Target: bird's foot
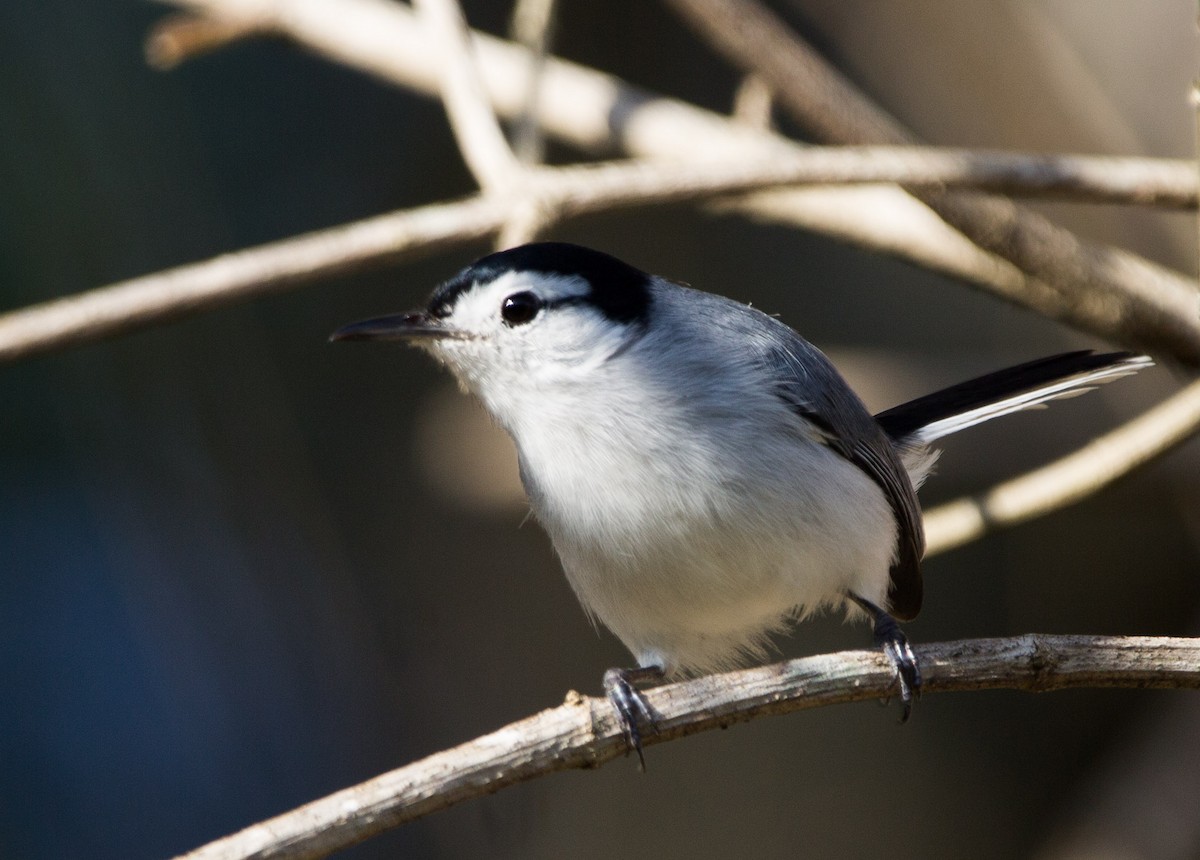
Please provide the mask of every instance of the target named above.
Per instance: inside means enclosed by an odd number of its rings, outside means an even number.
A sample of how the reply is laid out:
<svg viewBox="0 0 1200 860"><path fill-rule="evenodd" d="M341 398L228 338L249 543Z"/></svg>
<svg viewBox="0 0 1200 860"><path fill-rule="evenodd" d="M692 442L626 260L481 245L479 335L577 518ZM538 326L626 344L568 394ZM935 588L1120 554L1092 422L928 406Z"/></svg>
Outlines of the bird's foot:
<svg viewBox="0 0 1200 860"><path fill-rule="evenodd" d="M875 624L874 639L876 645L882 648L896 672L900 688L900 697L903 707L900 722L906 722L910 716L914 699L920 697L921 679L919 667L912 649L905 634L890 616L885 615L886 622Z"/></svg>
<svg viewBox="0 0 1200 860"><path fill-rule="evenodd" d="M642 683L662 681L665 671L657 665L632 669L609 669L604 675L603 686L607 698L617 713L629 748L637 753L640 770L645 771L645 763L641 740L641 728L646 728L652 732L656 730L656 715L636 685Z"/></svg>
<svg viewBox="0 0 1200 860"><path fill-rule="evenodd" d="M874 644L882 649L895 670L900 690L900 697L903 707L900 722L905 723L911 715L913 700L920 697L921 679L919 667L914 653L905 634L893 617L876 605L852 593L849 597L872 616L874 624L873 635Z"/></svg>

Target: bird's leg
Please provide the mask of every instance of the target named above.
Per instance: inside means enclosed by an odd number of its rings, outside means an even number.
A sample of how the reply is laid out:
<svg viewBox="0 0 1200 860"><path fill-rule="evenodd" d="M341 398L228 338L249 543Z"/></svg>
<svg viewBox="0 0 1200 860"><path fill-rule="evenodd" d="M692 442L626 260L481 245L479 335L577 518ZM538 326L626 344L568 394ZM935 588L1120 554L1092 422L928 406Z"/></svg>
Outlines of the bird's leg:
<svg viewBox="0 0 1200 860"><path fill-rule="evenodd" d="M651 731L655 730L655 714L636 685L646 683L661 682L666 674L661 666L652 665L630 669L613 668L606 671L602 682L606 696L618 714L629 747L637 753L641 770L645 772L645 762L642 749L639 722Z"/></svg>
<svg viewBox="0 0 1200 860"><path fill-rule="evenodd" d="M917 661L906 636L894 618L877 605L853 593L847 593L850 599L871 615L874 624L873 633L874 644L882 649L895 669L900 687L900 695L903 706L902 723L907 721L911 713L913 698L920 695L921 678Z"/></svg>

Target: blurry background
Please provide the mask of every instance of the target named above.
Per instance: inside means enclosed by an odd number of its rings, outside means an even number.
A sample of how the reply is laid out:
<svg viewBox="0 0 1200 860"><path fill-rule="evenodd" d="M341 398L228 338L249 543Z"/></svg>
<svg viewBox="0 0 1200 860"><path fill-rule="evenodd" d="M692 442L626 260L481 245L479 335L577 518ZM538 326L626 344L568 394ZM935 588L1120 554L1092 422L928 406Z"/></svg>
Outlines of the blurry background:
<svg viewBox="0 0 1200 860"><path fill-rule="evenodd" d="M0 858L155 858L178 852L559 702L570 687L597 694L603 669L629 660L610 635L594 633L573 599L543 534L524 515L506 445L428 360L402 349L325 343L339 323L418 304L435 283L487 248L333 280L122 338L0 368ZM1040 695L993 693L927 697L906 727L873 703L771 719L651 749L645 777L629 761L541 780L438 814L346 853L351 857L756 856L923 857L1200 857L1200 706L1194 693L1086 691ZM145 68L141 39L165 8L130 0L0 3L0 306L8 309L303 231L471 191L439 105L273 42L248 42L163 75ZM1195 4L1187 0L913 4L795 0L776 7L888 109L932 143L1189 157L1195 152L1188 88L1196 72ZM775 311L833 356L877 409L991 368L1062 349L1105 345L906 265L822 238L679 209L588 219L552 236L602 247L638 265ZM928 562L926 610L908 630L916 641L1040 632L1200 634L1200 445L1194 443L1085 504ZM739 80L656 2L560 0L557 53L723 112ZM926 504L984 487L1060 454L1167 395L1175 382L1160 368L1045 412L1018 416L954 439L923 496ZM1183 271L1195 271L1194 217L1059 205L1041 207L1088 236L1125 245ZM785 656L867 645L869 632L825 618L781 644ZM467 3L473 25L502 34L509 4Z"/></svg>

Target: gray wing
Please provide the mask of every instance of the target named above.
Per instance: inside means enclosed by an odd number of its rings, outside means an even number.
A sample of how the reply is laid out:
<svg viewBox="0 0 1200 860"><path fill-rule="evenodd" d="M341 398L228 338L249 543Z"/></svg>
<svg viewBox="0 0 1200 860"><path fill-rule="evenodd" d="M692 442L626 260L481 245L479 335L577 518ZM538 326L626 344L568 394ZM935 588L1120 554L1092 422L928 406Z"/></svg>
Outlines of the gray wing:
<svg viewBox="0 0 1200 860"><path fill-rule="evenodd" d="M897 558L890 570L890 613L901 620L913 619L921 609L923 590L920 565L925 545L922 516L915 492L895 446L824 354L783 325L773 320L790 335L784 343L777 342L768 348L765 357L778 380L779 394L795 412L819 428L828 447L859 468L879 486L890 504L898 526Z"/></svg>

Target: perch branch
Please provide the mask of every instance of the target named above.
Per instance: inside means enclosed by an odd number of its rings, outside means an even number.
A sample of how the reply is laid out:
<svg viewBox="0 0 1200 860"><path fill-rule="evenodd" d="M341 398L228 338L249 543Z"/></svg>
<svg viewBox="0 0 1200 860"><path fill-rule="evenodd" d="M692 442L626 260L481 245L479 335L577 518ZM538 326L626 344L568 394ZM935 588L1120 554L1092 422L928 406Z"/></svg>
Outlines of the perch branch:
<svg viewBox="0 0 1200 860"><path fill-rule="evenodd" d="M1040 256L1046 265L1056 263L1064 281L1031 277L1013 264L971 243L903 192L892 189L867 193L794 190L753 196L737 208L754 216L806 228L842 238L855 234L869 238L870 246L986 288L1005 298L1106 338L1119 328L1122 343L1160 355L1168 354L1187 364L1200 364L1200 320L1195 313L1196 292L1187 280L1126 252L1080 244L1068 233L1047 222L1043 239L1056 239L1051 246L1037 248L1028 220L1004 221L1012 232L990 234L1002 247L1015 239L1022 254ZM542 118L548 133L587 150L620 148L636 156L685 160L757 160L799 148L797 144L675 100L650 95L610 76L553 58L544 65ZM270 21L270 29L330 58L419 91L437 92L436 61L411 12L400 4L366 0L166 0L206 14ZM490 97L499 113L509 118L521 112L527 56L521 48L495 38L474 34L476 54Z"/></svg>
<svg viewBox="0 0 1200 860"><path fill-rule="evenodd" d="M1098 438L1071 454L1045 466L1004 482L981 494L952 501L924 513L927 540L927 555L943 552L977 539L992 531L1011 526L1075 503L1166 452L1195 434L1200 426L1200 380L1191 384L1137 418Z"/></svg>
<svg viewBox="0 0 1200 860"><path fill-rule="evenodd" d="M181 860L233 860L237 858L317 858L352 845L411 820L530 779L565 769L597 767L627 752L621 729L607 700L570 693L565 704L310 803L185 854ZM1013 638L963 641L916 646L925 694L992 689L1011 689L1037 692L1081 687L1200 688L1200 640L1179 638L1027 635ZM646 698L657 715L658 730L642 737L646 746L764 716L889 696L894 692L895 672L880 651L854 651L815 656L646 690Z"/></svg>
<svg viewBox="0 0 1200 860"><path fill-rule="evenodd" d="M1028 277L1007 298L1025 304L1048 316L1097 333L1116 320L1151 335L1154 341L1127 341L1132 345L1152 351L1168 339L1195 346L1200 317L1196 310L1200 295L1193 280L1120 249L1087 243L1041 216L1004 199L914 189L915 195L950 225L985 250L1011 262ZM758 0L666 0L696 31L745 73L759 74L792 117L814 131L824 142L851 144L915 144L916 137L862 93ZM1187 363L1200 365L1200 355L1193 355Z"/></svg>
<svg viewBox="0 0 1200 860"><path fill-rule="evenodd" d="M912 185L1029 187L1064 195L1084 194L1090 199L1145 199L1148 186L1162 190L1183 180L1179 163L1173 162L883 147L879 148L808 148L766 160L699 165L623 162L581 167L529 170L523 188L508 196L482 196L402 211L227 254L208 260L128 280L0 315L0 363L101 338L376 263L395 262L493 236L525 208L546 204L546 211L561 219L622 207L695 200L781 184L904 181ZM844 229L869 245L873 240L868 224L849 216ZM1107 333L1113 340L1123 340L1119 328ZM1197 183L1193 172L1190 193L1194 202Z"/></svg>

